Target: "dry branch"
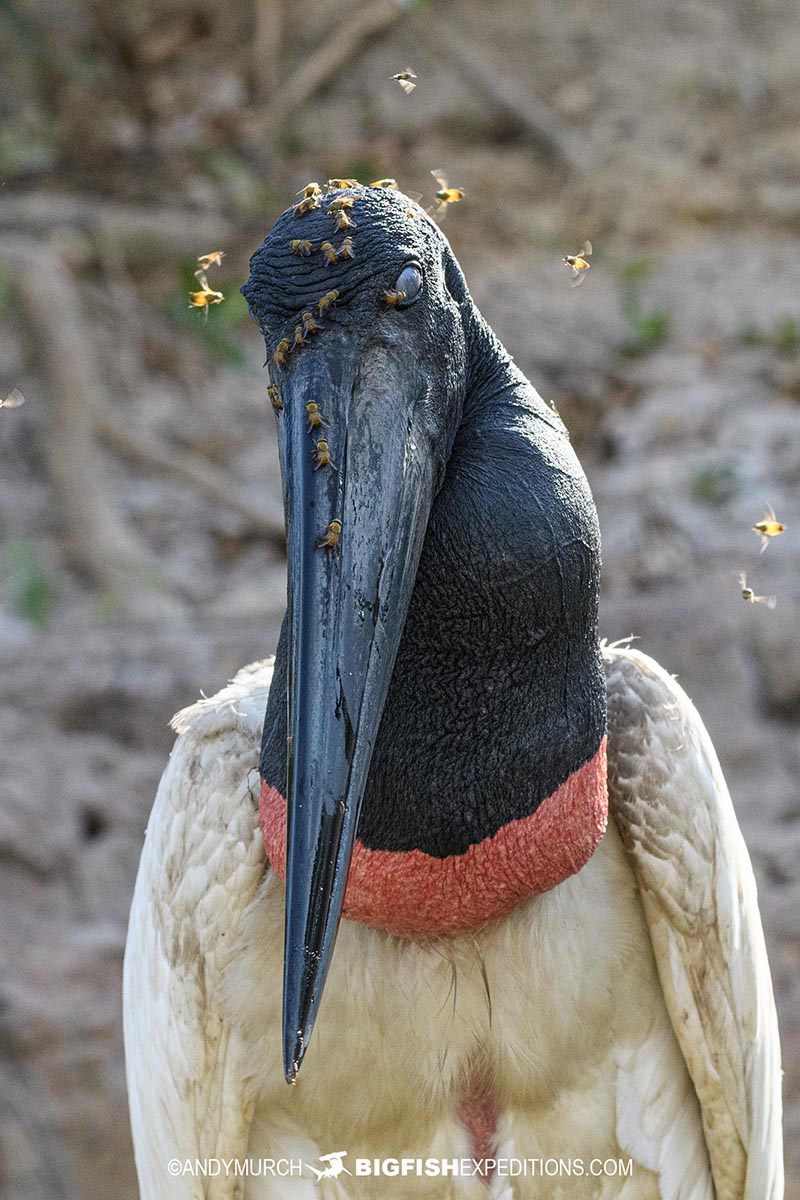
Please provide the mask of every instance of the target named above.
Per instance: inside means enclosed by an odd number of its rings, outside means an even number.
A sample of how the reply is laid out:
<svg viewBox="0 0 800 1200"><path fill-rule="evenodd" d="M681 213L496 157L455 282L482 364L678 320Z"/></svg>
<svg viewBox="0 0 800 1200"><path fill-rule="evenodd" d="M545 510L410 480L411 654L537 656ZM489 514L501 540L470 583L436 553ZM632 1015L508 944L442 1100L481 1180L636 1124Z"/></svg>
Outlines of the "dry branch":
<svg viewBox="0 0 800 1200"><path fill-rule="evenodd" d="M331 37L303 62L276 99L277 114L271 114L271 120L278 129L287 115L307 101L332 80L348 64L364 42L386 30L402 16L402 7L393 0L373 0L352 17L339 26Z"/></svg>
<svg viewBox="0 0 800 1200"><path fill-rule="evenodd" d="M152 469L164 475L189 484L202 492L217 503L240 514L256 532L263 534L280 550L285 550L284 524L281 513L270 517L248 501L241 493L240 488L197 453L172 447L168 450L155 442L133 433L108 412L102 412L98 420L98 434L108 447L137 465Z"/></svg>
<svg viewBox="0 0 800 1200"><path fill-rule="evenodd" d="M465 90L481 93L494 109L511 116L532 142L555 155L572 168L587 171L594 158L594 145L587 135L567 125L547 104L533 96L502 69L496 69L487 60L484 48L471 45L448 24L426 9L415 22L415 31L437 58L451 59L463 73Z"/></svg>
<svg viewBox="0 0 800 1200"><path fill-rule="evenodd" d="M61 519L68 536L70 557L102 588L112 594L127 610L138 615L150 614L167 603L163 574L156 559L115 513L102 472L95 436L96 400L102 393L99 372L74 281L57 254L46 245L21 236L0 237L0 257L11 270L23 310L34 333L49 385L49 408L43 428L44 452Z"/></svg>

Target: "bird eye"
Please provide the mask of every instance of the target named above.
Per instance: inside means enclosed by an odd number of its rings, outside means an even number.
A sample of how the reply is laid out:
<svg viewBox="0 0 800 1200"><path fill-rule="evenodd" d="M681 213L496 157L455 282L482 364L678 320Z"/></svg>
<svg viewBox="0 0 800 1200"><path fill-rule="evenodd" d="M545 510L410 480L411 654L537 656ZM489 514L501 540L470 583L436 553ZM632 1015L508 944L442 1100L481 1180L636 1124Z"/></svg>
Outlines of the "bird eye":
<svg viewBox="0 0 800 1200"><path fill-rule="evenodd" d="M394 286L396 291L403 293L403 300L398 302L398 307L404 307L410 304L417 298L422 286L422 275L421 268L415 264L409 264L401 272Z"/></svg>

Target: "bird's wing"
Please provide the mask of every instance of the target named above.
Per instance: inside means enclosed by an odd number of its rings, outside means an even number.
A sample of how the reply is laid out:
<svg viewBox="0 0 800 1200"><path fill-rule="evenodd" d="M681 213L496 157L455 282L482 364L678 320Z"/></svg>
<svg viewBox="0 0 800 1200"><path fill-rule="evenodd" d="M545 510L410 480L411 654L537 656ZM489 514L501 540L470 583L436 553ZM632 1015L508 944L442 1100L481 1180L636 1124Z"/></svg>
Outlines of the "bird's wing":
<svg viewBox="0 0 800 1200"><path fill-rule="evenodd" d="M783 1195L780 1055L776 1012L752 868L715 750L697 711L679 685L650 658L630 648L605 648L608 700L610 805L637 879L667 1010L699 1101L703 1129L717 1200L779 1200ZM658 1069L654 1062L644 1089L658 1090ZM706 1194L699 1189L679 1196Z"/></svg>
<svg viewBox="0 0 800 1200"><path fill-rule="evenodd" d="M141 1200L180 1200L233 1196L241 1177L210 1179L171 1173L170 1162L208 1158L245 1159L253 1107L248 1080L254 1064L247 1062L240 1033L227 1019L222 985L243 913L254 898L267 866L258 820L258 764L260 735L272 670L272 661L244 669L227 689L179 713L172 723L179 735L161 782L147 829L131 911L124 970L124 1022L128 1089Z"/></svg>

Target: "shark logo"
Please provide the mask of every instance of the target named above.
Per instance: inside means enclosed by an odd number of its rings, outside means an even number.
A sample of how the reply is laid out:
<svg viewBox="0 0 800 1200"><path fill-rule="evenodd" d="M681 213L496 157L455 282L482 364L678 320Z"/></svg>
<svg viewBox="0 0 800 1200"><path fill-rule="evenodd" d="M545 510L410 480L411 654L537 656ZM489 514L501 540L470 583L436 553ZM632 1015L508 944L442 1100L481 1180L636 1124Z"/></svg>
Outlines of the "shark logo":
<svg viewBox="0 0 800 1200"><path fill-rule="evenodd" d="M347 1156L348 1151L338 1151L319 1156L319 1162L328 1164L324 1169L320 1170L315 1167L306 1164L319 1180L324 1179L333 1179L339 1177L343 1172L349 1175L353 1174L344 1166L342 1159Z"/></svg>

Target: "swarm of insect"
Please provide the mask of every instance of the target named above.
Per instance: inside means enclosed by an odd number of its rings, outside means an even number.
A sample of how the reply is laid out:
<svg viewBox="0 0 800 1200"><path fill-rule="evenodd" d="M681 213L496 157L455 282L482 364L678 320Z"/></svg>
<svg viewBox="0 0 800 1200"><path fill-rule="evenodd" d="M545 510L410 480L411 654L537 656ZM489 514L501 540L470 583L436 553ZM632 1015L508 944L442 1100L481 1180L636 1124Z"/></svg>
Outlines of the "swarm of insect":
<svg viewBox="0 0 800 1200"><path fill-rule="evenodd" d="M307 336L312 333L318 331L320 327L317 323L311 311L307 310L301 314L302 327L304 335Z"/></svg>
<svg viewBox="0 0 800 1200"><path fill-rule="evenodd" d="M331 290L324 295L318 302L317 305L319 313L322 314L335 304L339 296L339 292L336 290Z"/></svg>
<svg viewBox="0 0 800 1200"><path fill-rule="evenodd" d="M321 195L322 190L317 182L310 182L296 194L302 195L303 199L307 199Z"/></svg>
<svg viewBox="0 0 800 1200"><path fill-rule="evenodd" d="M329 179L326 184L326 190L335 190L358 187L360 182L356 179Z"/></svg>
<svg viewBox="0 0 800 1200"><path fill-rule="evenodd" d="M320 249L327 261L328 265L334 265L338 260L338 256L331 242L327 241L321 244Z"/></svg>
<svg viewBox="0 0 800 1200"><path fill-rule="evenodd" d="M592 243L587 239L578 253L574 255L567 255L562 258L563 263L572 269L573 277L572 287L579 286L583 281L586 271L590 268L590 264L587 260L592 254Z"/></svg>
<svg viewBox="0 0 800 1200"><path fill-rule="evenodd" d="M309 431L319 429L324 425L328 425L329 423L324 416L318 404L313 401L308 401L305 406L307 425Z"/></svg>
<svg viewBox="0 0 800 1200"><path fill-rule="evenodd" d="M411 68L406 69L392 75L392 79L397 81L405 94L409 94L415 89L416 85L413 81L418 78Z"/></svg>
<svg viewBox="0 0 800 1200"><path fill-rule="evenodd" d="M381 188L397 190L398 186L396 179L390 178L383 179L377 180L369 184L370 187L375 188Z"/></svg>
<svg viewBox="0 0 800 1200"><path fill-rule="evenodd" d="M223 251L215 251L204 255L198 256L197 260L200 265L200 271L207 271L212 265L221 266L222 258L225 256ZM195 276L199 275L198 271Z"/></svg>
<svg viewBox="0 0 800 1200"><path fill-rule="evenodd" d="M285 366L286 355L291 351L291 344L288 339L283 338L279 341L273 356L273 361L276 366L281 367Z"/></svg>
<svg viewBox="0 0 800 1200"><path fill-rule="evenodd" d="M777 601L775 596L766 596L756 595L751 588L747 585L746 574L743 572L739 574L739 582L741 590L742 599L751 603L763 603L770 609L775 609Z"/></svg>
<svg viewBox="0 0 800 1200"><path fill-rule="evenodd" d="M436 221L441 222L446 215L449 205L461 201L465 195L464 190L458 187L450 187L447 180L440 169L430 171L439 187L435 194L435 202L428 211L432 214Z"/></svg>
<svg viewBox="0 0 800 1200"><path fill-rule="evenodd" d="M0 408L16 408L25 403L25 397L18 389L14 388L4 399L0 400Z"/></svg>
<svg viewBox="0 0 800 1200"><path fill-rule="evenodd" d="M323 535L316 541L317 548L324 549L337 550L342 529L342 525L341 521L335 519L330 521Z"/></svg>
<svg viewBox="0 0 800 1200"><path fill-rule="evenodd" d="M207 320L209 306L221 303L224 299L224 295L220 292L216 292L209 287L205 274L201 272L196 273L199 282L201 290L196 292L189 293L189 307L193 307L203 309Z"/></svg>
<svg viewBox="0 0 800 1200"><path fill-rule="evenodd" d="M401 290L393 289L384 290L383 298L387 306L394 306L406 299L406 293Z"/></svg>
<svg viewBox="0 0 800 1200"><path fill-rule="evenodd" d="M770 539L784 532L785 526L780 522L776 518L775 512L770 505L765 505L765 511L763 519L752 527L752 531L761 535L761 543L759 553L763 553L769 543Z"/></svg>
<svg viewBox="0 0 800 1200"><path fill-rule="evenodd" d="M276 384L277 385L269 385L267 391L272 407L276 412L280 412L283 407L282 397L281 395L280 386Z"/></svg>
<svg viewBox="0 0 800 1200"><path fill-rule="evenodd" d="M352 236L346 236L343 240L339 250L339 256L342 258L351 259L355 258L354 243Z"/></svg>
<svg viewBox="0 0 800 1200"><path fill-rule="evenodd" d="M295 217L301 217L307 214L307 213L320 207L319 200L317 195L310 195L300 201L294 208L293 212Z"/></svg>
<svg viewBox="0 0 800 1200"><path fill-rule="evenodd" d="M354 207L356 201L354 197L345 196L334 199L330 204L327 210L327 215L333 215L337 212L343 209L348 209Z"/></svg>
<svg viewBox="0 0 800 1200"><path fill-rule="evenodd" d="M339 231L356 227L356 222L343 210L339 210L334 214L336 226Z"/></svg>
<svg viewBox="0 0 800 1200"><path fill-rule="evenodd" d="M307 240L295 239L290 240L290 247L291 251L299 256L304 257L310 256L314 251L313 243Z"/></svg>
<svg viewBox="0 0 800 1200"><path fill-rule="evenodd" d="M331 467L334 471L338 470L331 457L329 445L326 439L321 438L315 442L312 458L314 461L314 471L326 466Z"/></svg>

